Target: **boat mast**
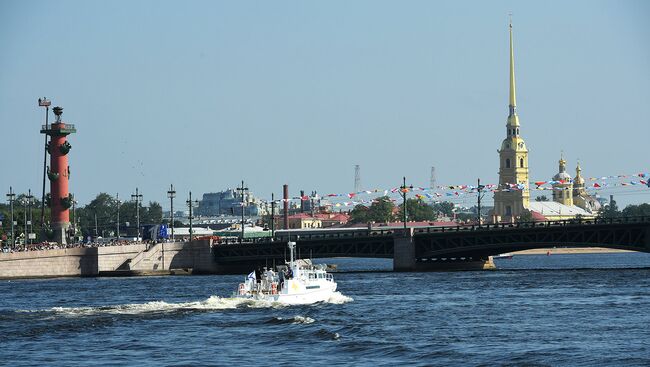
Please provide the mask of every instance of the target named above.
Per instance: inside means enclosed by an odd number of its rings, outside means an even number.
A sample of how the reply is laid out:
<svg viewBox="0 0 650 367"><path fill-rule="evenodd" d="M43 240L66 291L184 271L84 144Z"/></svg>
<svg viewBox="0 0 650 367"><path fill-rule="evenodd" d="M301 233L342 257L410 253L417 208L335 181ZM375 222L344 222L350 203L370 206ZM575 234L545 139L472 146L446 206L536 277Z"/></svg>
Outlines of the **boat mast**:
<svg viewBox="0 0 650 367"><path fill-rule="evenodd" d="M294 265L294 254L296 243L297 242L289 241L288 244L288 246L290 250L290 266L293 267Z"/></svg>

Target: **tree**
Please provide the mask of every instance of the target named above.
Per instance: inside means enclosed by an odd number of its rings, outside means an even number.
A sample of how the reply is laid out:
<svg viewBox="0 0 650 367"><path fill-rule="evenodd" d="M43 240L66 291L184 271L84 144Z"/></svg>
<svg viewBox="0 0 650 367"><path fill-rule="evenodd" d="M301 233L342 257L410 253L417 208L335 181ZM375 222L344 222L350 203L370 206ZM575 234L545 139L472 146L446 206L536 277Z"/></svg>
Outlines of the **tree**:
<svg viewBox="0 0 650 367"><path fill-rule="evenodd" d="M360 204L356 205L350 213L350 222L353 223L367 223L368 221L369 208L364 205Z"/></svg>
<svg viewBox="0 0 650 367"><path fill-rule="evenodd" d="M530 210L525 209L519 217L517 221L518 222L533 222L534 220L532 213Z"/></svg>
<svg viewBox="0 0 650 367"><path fill-rule="evenodd" d="M20 194L16 196L14 203L14 221L18 222L14 227L14 232L17 239L24 231L24 215L25 211L24 204L24 200L27 194ZM37 234L36 242L44 241L45 239L41 237L42 230L40 200L33 199L32 210L33 232ZM11 226L11 213L10 204L0 204L0 214L2 225L0 228L0 238L3 234L10 238ZM47 206L45 208L45 221L46 225L51 221L51 209ZM28 216L27 220L29 220L29 208L28 206L27 211Z"/></svg>
<svg viewBox="0 0 650 367"><path fill-rule="evenodd" d="M406 204L408 220L411 221L433 221L437 219L437 214L433 207L427 204L423 201L419 199L411 198L412 199L407 199ZM403 218L403 209L404 211L403 204L400 207L400 218Z"/></svg>
<svg viewBox="0 0 650 367"><path fill-rule="evenodd" d="M642 203L644 204L634 205L628 205L622 212L622 216L630 217L633 216L650 216L650 204L646 203Z"/></svg>
<svg viewBox="0 0 650 367"><path fill-rule="evenodd" d="M540 202L545 202L549 201L548 197L544 196L546 195L542 195L537 197L536 196L535 201Z"/></svg>
<svg viewBox="0 0 650 367"><path fill-rule="evenodd" d="M144 218L144 223L151 224L161 224L163 220L163 212L162 207L159 203L154 201L155 202L149 202L149 204L145 211L145 215L141 217Z"/></svg>
<svg viewBox="0 0 650 367"><path fill-rule="evenodd" d="M608 205L606 205L602 206L600 210L598 212L597 218L602 219L607 219L616 218L621 216L621 212L618 209L618 207L616 201L612 199Z"/></svg>
<svg viewBox="0 0 650 367"><path fill-rule="evenodd" d="M77 209L77 214L79 221L81 230L84 237L91 236L100 236L104 235L106 231L113 231L116 227L117 202L115 198L106 193L100 193L88 204L84 207Z"/></svg>
<svg viewBox="0 0 650 367"><path fill-rule="evenodd" d="M441 203L437 203L433 204L433 210L447 217L453 217L454 204L450 202L439 202Z"/></svg>
<svg viewBox="0 0 650 367"><path fill-rule="evenodd" d="M395 219L393 213L395 206L393 202L386 196L375 199L369 207L362 205L357 205L350 213L351 217L350 222L355 223L382 222L390 222Z"/></svg>
<svg viewBox="0 0 650 367"><path fill-rule="evenodd" d="M381 222L390 222L395 220L393 212L394 212L395 206L388 196L384 196L378 198L374 200L369 209L368 217L368 221Z"/></svg>

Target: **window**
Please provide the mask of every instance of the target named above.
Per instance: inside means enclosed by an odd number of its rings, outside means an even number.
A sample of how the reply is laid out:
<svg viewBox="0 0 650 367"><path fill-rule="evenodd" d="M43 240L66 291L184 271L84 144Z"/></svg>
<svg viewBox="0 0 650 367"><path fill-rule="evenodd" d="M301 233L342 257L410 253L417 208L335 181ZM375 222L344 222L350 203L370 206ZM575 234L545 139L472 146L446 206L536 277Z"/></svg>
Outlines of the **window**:
<svg viewBox="0 0 650 367"><path fill-rule="evenodd" d="M510 168L510 160L508 157L505 162L505 164L506 168Z"/></svg>
<svg viewBox="0 0 650 367"><path fill-rule="evenodd" d="M524 168L524 159L522 158L520 158L520 167L523 168Z"/></svg>

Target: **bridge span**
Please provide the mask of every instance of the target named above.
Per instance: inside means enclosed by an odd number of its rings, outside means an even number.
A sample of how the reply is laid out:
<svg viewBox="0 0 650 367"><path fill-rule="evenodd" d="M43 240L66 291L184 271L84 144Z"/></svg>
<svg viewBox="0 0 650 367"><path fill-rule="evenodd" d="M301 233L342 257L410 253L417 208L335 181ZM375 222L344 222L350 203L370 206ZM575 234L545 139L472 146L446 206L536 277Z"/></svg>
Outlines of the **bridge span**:
<svg viewBox="0 0 650 367"><path fill-rule="evenodd" d="M529 249L559 246L582 247L599 247L646 252L650 252L650 217L623 217L614 219L572 220L522 223L440 227L392 228L356 228L332 230L301 231L282 233L272 239L268 238L244 242L224 240L213 245L212 252L219 267L237 272L248 269L253 265L283 263L287 256L287 243L290 239L296 241L300 256L315 258L353 257L370 258L393 258L394 271L477 269L493 268L492 255Z"/></svg>

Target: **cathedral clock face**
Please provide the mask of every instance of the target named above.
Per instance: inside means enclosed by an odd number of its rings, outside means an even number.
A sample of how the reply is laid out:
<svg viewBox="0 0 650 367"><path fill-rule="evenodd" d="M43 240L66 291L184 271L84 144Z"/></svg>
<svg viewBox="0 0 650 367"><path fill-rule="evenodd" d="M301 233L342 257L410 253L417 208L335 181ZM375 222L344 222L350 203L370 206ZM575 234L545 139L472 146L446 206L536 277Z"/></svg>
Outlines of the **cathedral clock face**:
<svg viewBox="0 0 650 367"><path fill-rule="evenodd" d="M524 144L525 143L521 142L519 144L518 142L518 147L521 148L523 148Z"/></svg>

